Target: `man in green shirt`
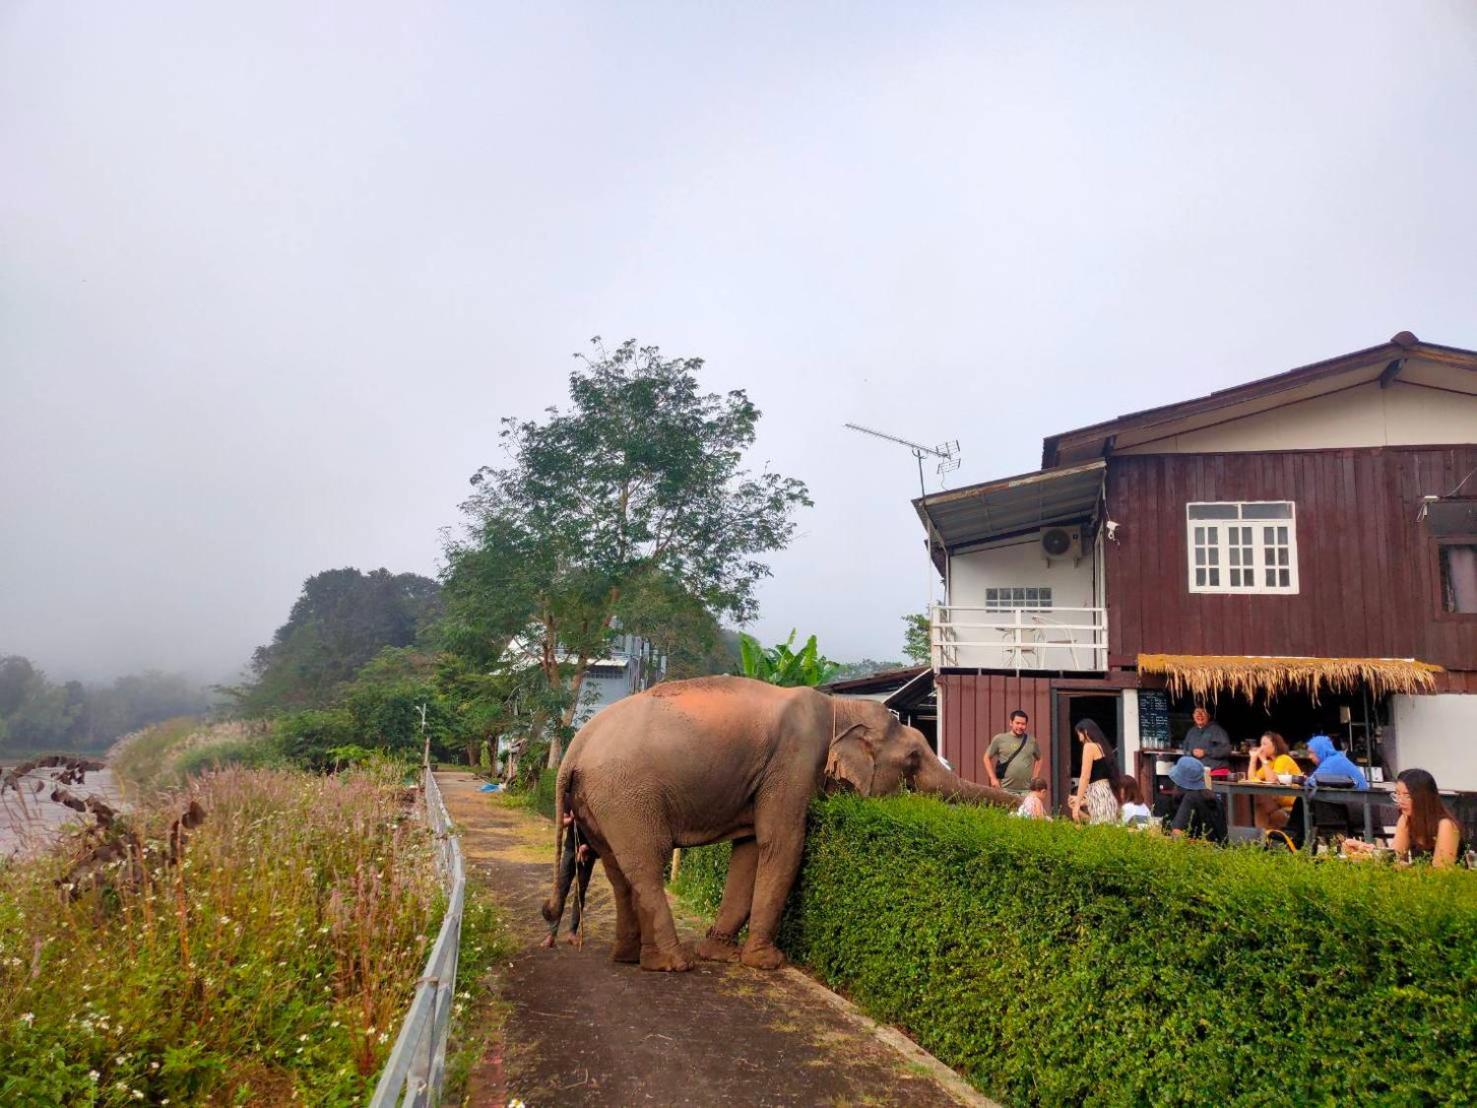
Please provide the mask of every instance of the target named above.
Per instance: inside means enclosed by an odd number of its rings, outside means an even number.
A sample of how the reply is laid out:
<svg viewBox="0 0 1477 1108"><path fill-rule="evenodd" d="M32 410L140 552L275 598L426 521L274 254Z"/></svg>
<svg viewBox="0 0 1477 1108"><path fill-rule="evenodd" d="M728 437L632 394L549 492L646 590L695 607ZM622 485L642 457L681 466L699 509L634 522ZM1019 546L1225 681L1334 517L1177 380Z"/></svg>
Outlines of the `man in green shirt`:
<svg viewBox="0 0 1477 1108"><path fill-rule="evenodd" d="M1016 709L1009 716L1010 730L996 735L990 743L984 758L985 769L990 785L1023 795L1029 791L1031 780L1035 777L1040 758L1039 748L1036 740L1028 731L1029 718L1023 710Z"/></svg>

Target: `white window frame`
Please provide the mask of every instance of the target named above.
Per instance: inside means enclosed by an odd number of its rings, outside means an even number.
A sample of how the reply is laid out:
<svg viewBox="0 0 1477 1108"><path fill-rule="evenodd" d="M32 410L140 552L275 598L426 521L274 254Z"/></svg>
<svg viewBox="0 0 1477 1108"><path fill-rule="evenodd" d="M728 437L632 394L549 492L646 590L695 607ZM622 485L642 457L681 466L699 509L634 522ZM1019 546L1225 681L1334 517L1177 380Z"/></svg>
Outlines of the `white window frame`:
<svg viewBox="0 0 1477 1108"><path fill-rule="evenodd" d="M1187 502L1186 507L1186 529L1187 582L1190 593L1228 595L1296 595L1300 592L1295 501L1235 501ZM1282 526L1287 527L1287 565L1275 564L1269 566L1266 561L1267 551L1280 549L1283 544L1275 540L1269 545L1259 529ZM1219 584L1207 584L1197 584L1196 570L1213 568L1196 562L1197 547L1217 550L1215 569L1219 571ZM1231 565L1233 547L1238 558L1248 548L1252 554L1252 585L1233 585L1229 582L1231 569L1246 570L1243 564ZM1244 518L1243 511L1247 506L1286 505L1289 513L1286 519ZM1236 510L1236 515L1213 519L1192 518L1191 509L1205 507ZM1289 584L1265 585L1267 569L1278 571L1288 569ZM1218 529L1214 548L1207 541L1197 544L1195 531L1197 527ZM1250 546L1234 540L1228 531L1232 527L1254 529Z"/></svg>
<svg viewBox="0 0 1477 1108"><path fill-rule="evenodd" d="M1052 608L1052 588L1048 586L990 586L985 589L984 609L989 612L1007 612L1017 610L1042 610ZM1033 599L1037 602L1029 603Z"/></svg>

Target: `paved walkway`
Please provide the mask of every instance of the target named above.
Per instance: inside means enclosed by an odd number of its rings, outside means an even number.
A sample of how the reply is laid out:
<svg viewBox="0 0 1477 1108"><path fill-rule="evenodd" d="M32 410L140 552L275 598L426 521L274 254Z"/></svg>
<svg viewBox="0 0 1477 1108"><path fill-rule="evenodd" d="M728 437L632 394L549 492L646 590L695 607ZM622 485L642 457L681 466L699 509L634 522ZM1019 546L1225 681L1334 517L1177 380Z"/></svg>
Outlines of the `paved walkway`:
<svg viewBox="0 0 1477 1108"><path fill-rule="evenodd" d="M927 1056L915 1051L913 1058L880 1039L867 1021L850 1013L847 1006L797 973L765 973L734 964L706 963L685 974L650 973L607 960L614 922L609 890L598 865L590 889L586 947L581 952L562 943L555 951L535 946L546 930L537 910L552 885L553 830L548 820L475 791L481 782L471 774L438 773L448 809L460 828L470 881L487 888L506 908L521 945L502 977L508 1016L504 1036L473 1071L467 1104L501 1107L516 1096L532 1108L560 1105L907 1105L921 1108L984 1100L948 1090L932 1077ZM678 918L685 939L698 936L698 924Z"/></svg>

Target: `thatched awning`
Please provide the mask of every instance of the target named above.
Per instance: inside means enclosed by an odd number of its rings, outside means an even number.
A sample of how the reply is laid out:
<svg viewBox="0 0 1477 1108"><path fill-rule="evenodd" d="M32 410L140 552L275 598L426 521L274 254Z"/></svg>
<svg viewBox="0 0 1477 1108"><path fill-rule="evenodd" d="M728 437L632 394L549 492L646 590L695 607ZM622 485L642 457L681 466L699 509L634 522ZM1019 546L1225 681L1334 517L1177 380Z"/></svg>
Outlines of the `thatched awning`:
<svg viewBox="0 0 1477 1108"><path fill-rule="evenodd" d="M1389 693L1417 693L1433 691L1440 666L1411 659L1244 656L1211 656L1143 654L1138 656L1139 673L1165 675L1170 691L1176 695L1188 693L1199 699L1214 701L1223 690L1253 701L1260 697L1270 700L1285 692L1303 692L1317 702L1320 691L1353 692L1366 685L1376 697Z"/></svg>

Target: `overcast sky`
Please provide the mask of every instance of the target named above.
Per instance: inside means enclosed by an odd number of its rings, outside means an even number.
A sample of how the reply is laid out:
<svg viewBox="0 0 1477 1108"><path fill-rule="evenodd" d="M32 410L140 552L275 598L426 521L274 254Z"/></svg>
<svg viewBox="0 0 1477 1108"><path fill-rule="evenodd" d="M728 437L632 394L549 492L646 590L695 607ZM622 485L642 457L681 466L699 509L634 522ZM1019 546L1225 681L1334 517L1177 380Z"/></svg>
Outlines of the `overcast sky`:
<svg viewBox="0 0 1477 1108"><path fill-rule="evenodd" d="M0 650L33 656L56 678L178 667L214 680L233 673L285 618L305 576L343 565L432 574L474 469L497 461L496 420L563 402L572 353L596 333L705 357L710 388L746 388L764 413L755 461L807 480L816 502L763 592L761 635L816 631L832 657L898 656L902 613L923 607L929 587L907 451L841 429L848 419L928 442L960 439L965 464L950 486L1035 469L1042 436L1377 343L1404 328L1434 342L1477 348L1477 5L1449 2L1038 3L741 5L355 4L10 3L0 12Z"/></svg>

